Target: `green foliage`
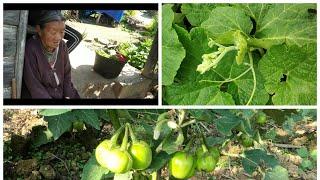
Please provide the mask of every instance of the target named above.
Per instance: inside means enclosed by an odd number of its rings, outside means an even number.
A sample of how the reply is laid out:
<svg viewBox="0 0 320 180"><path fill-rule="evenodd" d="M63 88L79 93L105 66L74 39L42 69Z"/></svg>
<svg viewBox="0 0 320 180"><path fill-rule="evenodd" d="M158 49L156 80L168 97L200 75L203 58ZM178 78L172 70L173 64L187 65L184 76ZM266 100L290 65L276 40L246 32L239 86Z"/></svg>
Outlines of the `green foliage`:
<svg viewBox="0 0 320 180"><path fill-rule="evenodd" d="M154 172L159 170L166 165L169 160L170 160L171 156L165 152L161 151L163 152L157 153L156 152L155 156L153 156L153 159L151 164L146 171L150 172Z"/></svg>
<svg viewBox="0 0 320 180"><path fill-rule="evenodd" d="M283 105L314 105L316 101L316 14L309 11L316 8L316 4L261 4L186 4L173 6L169 4L163 5L163 20L162 24L163 38L162 52L163 68L164 101L168 104L187 105L262 105L268 104ZM188 23L178 20L185 16Z"/></svg>
<svg viewBox="0 0 320 180"><path fill-rule="evenodd" d="M252 175L256 172L264 179L273 179L278 176L285 180L289 178L288 172L285 168L280 166L277 158L268 151L265 139L272 139L276 138L276 133L274 128L266 130L266 127L273 127L275 121L271 111L279 112L276 110L252 110L248 109L232 110L217 109L211 110L207 109L203 110L198 109L188 110L175 109L171 110L133 110L108 110L108 112L114 112L114 119L110 122L117 123L123 127L114 134L120 135L124 127L124 124L129 122L132 127L131 142L125 134L122 140L122 146L111 146L109 150L97 157L99 164L94 155L90 159L84 167L81 178L95 180L108 178L123 179L145 178L167 166L176 154L186 153L194 158L192 165L188 164L186 173L178 174L173 174L172 170L181 168L171 163L171 175L182 177L192 176L196 165L199 166L197 171L205 171L210 173L214 170L215 166L221 166L219 160L219 156L231 156L236 159L241 161L242 166L247 174ZM110 117L106 110L80 110L71 110L59 115L49 116L43 116L48 123L48 129L44 128L33 130L34 146L40 146L53 140L57 140L64 132L69 131L74 122L84 122L86 126L91 126L99 131L101 120L105 121L109 121ZM117 151L125 152L136 142L143 142L151 147L152 154L152 158L151 162L146 169L134 170L131 168L125 169L124 174L111 173L108 169L102 167L101 162L110 162L108 158L110 152ZM292 124L286 128L295 128L295 123L303 121L307 122L316 120L316 110L296 110L285 113L281 110L283 117L287 119L282 123L287 124L288 119ZM317 154L316 150L309 150L306 148L301 148L296 152L303 160L299 167L301 170L306 171L313 169L316 165L316 158ZM225 146L231 142L233 147L235 145L240 146L242 151L235 155L229 154L226 150L231 147ZM261 124L257 122L257 117L262 114L269 116L267 124ZM250 145L243 144L243 137L250 138ZM204 151L197 154L200 147ZM100 151L99 145L95 151ZM115 139L116 144L120 143ZM265 135L260 137L260 133ZM127 129L130 129L127 123ZM104 147L109 149L108 145ZM128 155L132 156L132 152Z"/></svg>
<svg viewBox="0 0 320 180"><path fill-rule="evenodd" d="M308 152L307 148L303 147L304 148L297 149L297 153L300 157L305 158L309 156L309 152Z"/></svg>
<svg viewBox="0 0 320 180"><path fill-rule="evenodd" d="M71 111L70 109L41 109L40 111L39 109L39 114L45 116L54 116L58 115Z"/></svg>
<svg viewBox="0 0 320 180"><path fill-rule="evenodd" d="M243 164L244 169L248 174L252 174L259 166L264 166L267 168L275 168L279 163L275 156L269 154L268 155L266 151L259 149L252 149L254 150L249 150L244 152L244 157L242 161L242 166Z"/></svg>
<svg viewBox="0 0 320 180"><path fill-rule="evenodd" d="M52 132L48 129L44 128L46 127L41 127L37 126L39 127L35 127L32 129L33 137L34 137L32 141L32 145L35 147L38 147L44 144L46 144L52 141L53 141L53 136Z"/></svg>
<svg viewBox="0 0 320 180"><path fill-rule="evenodd" d="M177 33L176 32L172 27L172 23L174 19L174 14L171 8L173 6L168 4L163 6L162 13L163 14L162 21L162 59L163 63L162 70L162 80L163 85L169 85L173 83L174 78L176 75L182 61L185 56L185 51L181 43L179 42Z"/></svg>
<svg viewBox="0 0 320 180"><path fill-rule="evenodd" d="M140 70L142 69L147 59L150 52L151 47L152 43L152 39L148 38L147 38L142 41L137 43L121 43L117 48L121 54L122 54L128 59L128 63L132 66Z"/></svg>
<svg viewBox="0 0 320 180"><path fill-rule="evenodd" d="M102 179L105 175L109 173L109 170L100 166L97 162L94 155L89 160L84 167L81 180L98 180Z"/></svg>
<svg viewBox="0 0 320 180"><path fill-rule="evenodd" d="M268 171L267 172L265 175L264 180L271 180L278 179L285 180L289 180L289 178L288 171L284 168L283 167L278 165L279 166L275 166L272 170Z"/></svg>
<svg viewBox="0 0 320 180"><path fill-rule="evenodd" d="M316 158L317 156L317 152L316 150L312 150L310 153L306 147L301 147L303 148L297 149L297 153L302 159L302 163L301 161L300 168L303 170L312 170L316 164L317 160Z"/></svg>

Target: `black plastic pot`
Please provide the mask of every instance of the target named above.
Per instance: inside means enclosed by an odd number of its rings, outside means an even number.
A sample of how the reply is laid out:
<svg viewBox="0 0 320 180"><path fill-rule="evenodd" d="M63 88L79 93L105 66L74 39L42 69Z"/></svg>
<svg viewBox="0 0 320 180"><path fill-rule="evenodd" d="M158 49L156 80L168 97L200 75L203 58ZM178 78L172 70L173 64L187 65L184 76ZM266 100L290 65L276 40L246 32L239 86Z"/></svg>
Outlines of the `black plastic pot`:
<svg viewBox="0 0 320 180"><path fill-rule="evenodd" d="M126 63L124 63L117 61L113 59L109 59L96 53L94 66L93 67L94 71L106 78L108 79L112 79L118 77L121 72L123 68Z"/></svg>

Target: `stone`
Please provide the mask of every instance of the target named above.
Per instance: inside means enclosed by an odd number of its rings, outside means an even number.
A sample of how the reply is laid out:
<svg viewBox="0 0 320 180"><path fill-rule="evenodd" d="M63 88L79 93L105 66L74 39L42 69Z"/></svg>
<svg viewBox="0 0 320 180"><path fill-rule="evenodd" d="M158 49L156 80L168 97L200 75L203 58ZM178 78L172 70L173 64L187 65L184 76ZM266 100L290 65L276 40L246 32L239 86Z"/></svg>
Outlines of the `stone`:
<svg viewBox="0 0 320 180"><path fill-rule="evenodd" d="M27 178L25 179L28 180L38 180L42 179L41 175L39 171L32 171L30 176Z"/></svg>
<svg viewBox="0 0 320 180"><path fill-rule="evenodd" d="M33 172L31 171L34 171L38 169L39 165L37 160L35 159L28 159L26 160L21 160L17 162L16 171L18 175L27 176Z"/></svg>
<svg viewBox="0 0 320 180"><path fill-rule="evenodd" d="M45 179L55 179L56 175L55 170L51 167L53 166L47 165L42 165L39 170L39 171Z"/></svg>

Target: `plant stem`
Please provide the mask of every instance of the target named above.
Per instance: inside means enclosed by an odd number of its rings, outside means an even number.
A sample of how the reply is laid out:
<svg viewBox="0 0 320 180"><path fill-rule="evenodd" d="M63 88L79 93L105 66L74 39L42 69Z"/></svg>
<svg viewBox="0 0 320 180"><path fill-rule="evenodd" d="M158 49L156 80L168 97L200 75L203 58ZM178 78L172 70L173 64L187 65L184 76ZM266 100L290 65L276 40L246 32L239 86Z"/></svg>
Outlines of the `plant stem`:
<svg viewBox="0 0 320 180"><path fill-rule="evenodd" d="M256 89L256 76L255 71L253 65L254 67L253 62L252 53L250 52L248 52L250 63L250 67L252 72L253 78L253 89L250 97L246 105L249 105L251 102L255 93Z"/></svg>
<svg viewBox="0 0 320 180"><path fill-rule="evenodd" d="M111 143L112 145L116 145L117 143L118 138L121 133L123 130L124 126L123 126L119 128L112 137L111 139Z"/></svg>
<svg viewBox="0 0 320 180"><path fill-rule="evenodd" d="M245 74L251 70L251 67L248 68L248 69L238 76L234 78L230 79L227 79L223 81L218 81L204 80L199 81L201 82L208 82L217 83L221 83L221 84L234 81L240 78L245 75Z"/></svg>
<svg viewBox="0 0 320 180"><path fill-rule="evenodd" d="M160 114L158 117L157 121L159 121L165 119L170 119L170 116L168 112L163 112L165 113Z"/></svg>
<svg viewBox="0 0 320 180"><path fill-rule="evenodd" d="M194 120L191 120L181 125L181 129L182 128L191 124L196 123L196 122L195 118Z"/></svg>
<svg viewBox="0 0 320 180"><path fill-rule="evenodd" d="M198 123L209 133L212 132L201 122Z"/></svg>
<svg viewBox="0 0 320 180"><path fill-rule="evenodd" d="M234 157L238 158L242 157L242 156L238 154L234 154L228 153L223 150L221 151L221 155L222 155L230 157Z"/></svg>
<svg viewBox="0 0 320 180"><path fill-rule="evenodd" d="M121 146L121 150L123 151L127 149L128 139L128 128L126 125L125 130L125 134L123 138Z"/></svg>
<svg viewBox="0 0 320 180"><path fill-rule="evenodd" d="M186 110L180 109L182 110L178 110L178 118L179 126L182 124L186 117Z"/></svg>
<svg viewBox="0 0 320 180"><path fill-rule="evenodd" d="M132 129L130 124L128 123L126 123L127 128L128 127L131 139L133 143L137 142L136 136L135 135Z"/></svg>

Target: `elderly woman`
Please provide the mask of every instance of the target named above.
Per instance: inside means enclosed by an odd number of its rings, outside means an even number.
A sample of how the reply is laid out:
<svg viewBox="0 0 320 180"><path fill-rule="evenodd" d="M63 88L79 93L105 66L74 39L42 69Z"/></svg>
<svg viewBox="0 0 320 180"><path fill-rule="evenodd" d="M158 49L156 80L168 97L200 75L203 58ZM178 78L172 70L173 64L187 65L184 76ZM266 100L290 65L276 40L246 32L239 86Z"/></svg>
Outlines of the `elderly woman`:
<svg viewBox="0 0 320 180"><path fill-rule="evenodd" d="M71 81L71 68L69 60L68 51L67 47L64 41L62 41L65 33L65 20L59 11L49 10L51 11L41 11L38 22L36 27L37 35L35 35L27 41L25 51L24 73L23 77L25 85L31 98L46 99L79 98L79 96Z"/></svg>

